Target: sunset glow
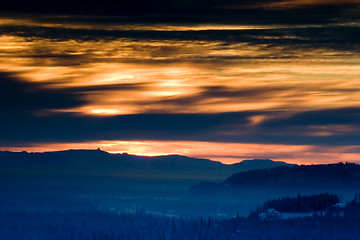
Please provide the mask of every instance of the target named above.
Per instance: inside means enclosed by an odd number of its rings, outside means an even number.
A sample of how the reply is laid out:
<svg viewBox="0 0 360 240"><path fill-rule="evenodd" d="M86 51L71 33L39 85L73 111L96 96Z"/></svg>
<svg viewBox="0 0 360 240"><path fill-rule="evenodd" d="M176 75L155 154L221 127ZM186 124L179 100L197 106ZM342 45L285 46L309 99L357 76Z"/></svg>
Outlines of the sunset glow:
<svg viewBox="0 0 360 240"><path fill-rule="evenodd" d="M148 156L168 155L172 154L183 155L191 157L209 159L227 164L236 163L248 159L271 159L277 161L285 161L289 163L300 164L318 164L344 162L355 162L360 163L360 150L359 146L334 147L323 147L308 145L295 145L263 144L231 143L222 143L194 141L102 141L98 142L76 143L52 144L45 144L25 147L30 152L37 152L58 151L70 149L95 149L99 148L110 153L129 153L137 155ZM20 151L25 148L14 147L5 148L12 151Z"/></svg>
<svg viewBox="0 0 360 240"><path fill-rule="evenodd" d="M14 103L7 99L8 116L12 116L14 109L20 109L31 121L47 123L52 131L64 122L63 131L22 140L8 132L1 141L3 150L50 151L69 148L99 148L114 153L128 152L133 154L150 155L178 154L211 159L229 163L252 158L268 158L295 163L318 163L348 161L360 161L358 146L359 142L360 127L357 121L360 101L360 58L358 52L347 40L359 26L359 22L346 20L327 23L263 24L215 23L157 23L153 24L122 22L117 19L94 17L89 20L86 16L41 16L4 14L0 21L3 33L0 37L0 70L9 84L3 87L11 89L10 94L27 98ZM270 7L286 7L298 5L325 5L325 1L299 1L272 2ZM27 134L27 123L20 120L18 131ZM347 29L342 35L337 35L340 28ZM345 4L359 3L353 0ZM175 123L168 122L167 116ZM25 104L30 99L29 107Z"/></svg>

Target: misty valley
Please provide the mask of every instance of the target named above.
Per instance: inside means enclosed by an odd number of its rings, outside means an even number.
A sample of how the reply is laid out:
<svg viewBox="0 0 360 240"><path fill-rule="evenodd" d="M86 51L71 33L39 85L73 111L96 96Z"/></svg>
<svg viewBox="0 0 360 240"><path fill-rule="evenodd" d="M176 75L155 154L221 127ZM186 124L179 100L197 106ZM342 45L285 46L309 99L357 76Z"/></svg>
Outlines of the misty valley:
<svg viewBox="0 0 360 240"><path fill-rule="evenodd" d="M237 214L246 215L252 207L261 202L257 191L245 198L240 196L245 190L238 192L236 198L232 190L227 194L204 194L194 191L202 184L210 181L214 183L220 182L228 176L236 172L259 168L267 168L286 165L286 163L267 160L250 160L231 165L226 165L208 160L190 158L178 156L143 157L125 154L111 154L97 150L78 150L38 154L34 153L21 153L1 152L1 185L3 196L1 200L3 208L31 211L51 211L56 209L92 211L96 210L119 213L133 213L141 209L150 214L174 217L184 216L197 217L231 217Z"/></svg>
<svg viewBox="0 0 360 240"><path fill-rule="evenodd" d="M0 152L1 175L0 222L0 239L169 239L358 239L360 232L356 226L360 223L360 166L352 163L344 163L321 165L296 165L268 160L247 160L231 165L226 165L208 160L191 158L175 155L152 157L144 157L126 154L111 154L98 150L72 150L58 152L38 153Z"/></svg>

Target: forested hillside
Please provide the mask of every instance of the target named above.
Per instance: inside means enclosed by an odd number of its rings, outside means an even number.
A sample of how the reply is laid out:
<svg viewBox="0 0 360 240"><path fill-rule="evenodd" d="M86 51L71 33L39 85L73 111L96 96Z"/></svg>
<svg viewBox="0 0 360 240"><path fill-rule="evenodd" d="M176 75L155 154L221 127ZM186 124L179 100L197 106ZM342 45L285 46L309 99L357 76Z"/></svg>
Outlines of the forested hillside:
<svg viewBox="0 0 360 240"><path fill-rule="evenodd" d="M251 240L257 239L282 240L292 239L303 240L318 240L322 239L333 240L358 240L360 235L360 209L359 194L352 201L347 203L342 213L327 212L323 215L316 215L308 217L289 219L283 219L263 220L256 215L252 215L248 217L236 217L225 220L217 220L210 218L190 218L157 216L146 214L141 210L133 214L127 214L109 213L97 211L91 212L62 212L56 211L44 213L38 212L23 212L5 211L1 212L0 225L0 239L22 240L26 239L47 240L161 240L183 240L187 239L196 240L228 240L232 239ZM306 197L310 202L318 198Z"/></svg>

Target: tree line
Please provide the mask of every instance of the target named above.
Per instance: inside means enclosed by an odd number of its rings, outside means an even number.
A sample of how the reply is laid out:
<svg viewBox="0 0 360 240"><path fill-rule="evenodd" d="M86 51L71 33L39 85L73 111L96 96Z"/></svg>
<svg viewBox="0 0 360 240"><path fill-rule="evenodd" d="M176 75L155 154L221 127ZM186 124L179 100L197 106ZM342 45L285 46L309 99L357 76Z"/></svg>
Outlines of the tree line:
<svg viewBox="0 0 360 240"><path fill-rule="evenodd" d="M142 211L131 214L122 214L99 211L73 212L54 211L50 212L0 211L0 239L23 240L142 240L230 240L238 239L245 240L272 240L292 239L300 240L304 239L353 240L360 238L360 195L356 194L353 200L349 202L339 211L327 211L322 215L290 219L277 219L264 221L255 214L251 214L247 217L236 217L224 220L209 218L196 218L170 217L149 215ZM336 195L324 194L311 197L307 196L299 196L295 199L287 198L266 201L263 207L273 206L279 204L287 209L291 205L300 203L301 208L293 207L297 211L301 211L313 205L316 209L318 203L324 201L327 205L340 198Z"/></svg>

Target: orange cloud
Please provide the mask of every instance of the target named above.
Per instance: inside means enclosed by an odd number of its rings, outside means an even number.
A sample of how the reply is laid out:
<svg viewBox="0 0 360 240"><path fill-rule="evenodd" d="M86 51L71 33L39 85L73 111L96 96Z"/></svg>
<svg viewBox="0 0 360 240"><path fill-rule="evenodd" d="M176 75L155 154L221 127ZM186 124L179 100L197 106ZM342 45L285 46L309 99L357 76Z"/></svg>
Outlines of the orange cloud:
<svg viewBox="0 0 360 240"><path fill-rule="evenodd" d="M187 113L230 112L256 110L297 111L358 106L360 89L358 85L359 73L359 56L348 51L320 48L312 49L279 45L273 46L263 43L240 41L230 41L215 39L198 40L164 39L136 39L128 37L106 38L98 35L91 39L52 39L45 36L28 37L4 34L0 38L0 71L13 72L27 81L44 83L48 88L57 88L72 91L77 87L91 86L95 88L104 85L110 86L107 90L90 91L78 90L87 104L80 107L68 109L46 109L51 111L70 112L94 115L117 115L150 112ZM190 31L192 35L203 30L280 30L287 26L231 25L163 25L152 26L150 31ZM102 25L71 24L67 23L57 24L25 19L19 20L7 18L0 21L0 25L29 26L82 30L107 28ZM306 40L306 38L292 34L281 35L264 33L244 36L255 39L285 39ZM110 25L111 29L134 30L144 30L148 25ZM119 84L143 85L143 88L122 89L110 87ZM290 1L297 4L324 3L320 1ZM302 26L290 26L295 29Z"/></svg>

